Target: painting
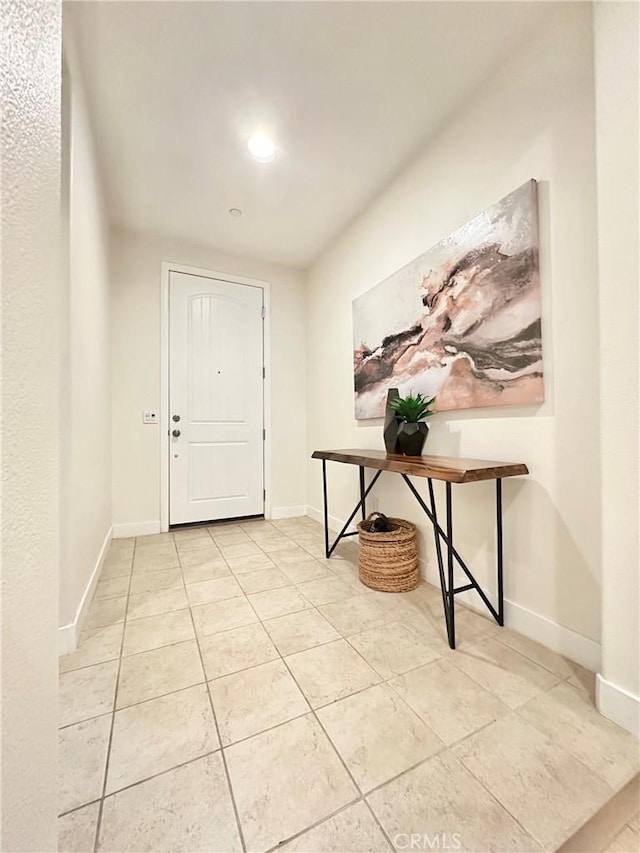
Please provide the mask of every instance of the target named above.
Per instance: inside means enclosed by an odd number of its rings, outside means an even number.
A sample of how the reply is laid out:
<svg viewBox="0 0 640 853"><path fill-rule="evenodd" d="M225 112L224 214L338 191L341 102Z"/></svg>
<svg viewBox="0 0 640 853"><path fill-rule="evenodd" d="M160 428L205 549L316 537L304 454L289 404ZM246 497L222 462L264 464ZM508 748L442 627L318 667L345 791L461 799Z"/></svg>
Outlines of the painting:
<svg viewBox="0 0 640 853"><path fill-rule="evenodd" d="M507 405L535 405L544 401L538 244L536 181L530 180L353 302L355 416L359 419L383 417L388 388L398 388L401 394L420 392L436 399L436 411Z"/></svg>

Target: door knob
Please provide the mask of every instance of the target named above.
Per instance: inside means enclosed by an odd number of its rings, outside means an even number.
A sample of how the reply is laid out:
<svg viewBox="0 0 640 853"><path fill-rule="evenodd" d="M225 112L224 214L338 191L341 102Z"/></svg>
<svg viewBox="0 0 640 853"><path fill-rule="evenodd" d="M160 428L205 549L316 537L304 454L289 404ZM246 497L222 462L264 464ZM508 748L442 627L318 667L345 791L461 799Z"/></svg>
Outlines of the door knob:
<svg viewBox="0 0 640 853"><path fill-rule="evenodd" d="M172 436L176 438L178 438L181 434L180 430L176 429L175 428L172 432Z"/></svg>
<svg viewBox="0 0 640 853"><path fill-rule="evenodd" d="M175 414L172 416L172 420L176 423L178 423L180 420L181 419L179 415Z"/></svg>

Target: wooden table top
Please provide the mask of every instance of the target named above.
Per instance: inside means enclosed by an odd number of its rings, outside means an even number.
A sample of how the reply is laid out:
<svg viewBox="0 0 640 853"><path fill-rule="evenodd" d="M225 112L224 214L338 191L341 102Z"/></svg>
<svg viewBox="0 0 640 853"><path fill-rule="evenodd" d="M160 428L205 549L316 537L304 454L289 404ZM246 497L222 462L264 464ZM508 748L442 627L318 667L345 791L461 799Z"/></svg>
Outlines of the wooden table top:
<svg viewBox="0 0 640 853"><path fill-rule="evenodd" d="M523 463L502 462L443 456L423 456L417 457L389 454L383 451L364 449L341 449L339 450L317 450L312 454L312 458L333 461L404 474L458 483L465 483L529 474L528 467Z"/></svg>

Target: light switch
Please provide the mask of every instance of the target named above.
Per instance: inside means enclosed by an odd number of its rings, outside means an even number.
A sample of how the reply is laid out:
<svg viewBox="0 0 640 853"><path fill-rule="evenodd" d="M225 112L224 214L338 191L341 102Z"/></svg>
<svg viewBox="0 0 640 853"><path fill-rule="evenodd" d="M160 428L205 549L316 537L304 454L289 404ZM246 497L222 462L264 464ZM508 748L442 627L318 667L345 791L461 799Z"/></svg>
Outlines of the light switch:
<svg viewBox="0 0 640 853"><path fill-rule="evenodd" d="M145 411L143 414L143 424L158 424L158 416L156 412Z"/></svg>

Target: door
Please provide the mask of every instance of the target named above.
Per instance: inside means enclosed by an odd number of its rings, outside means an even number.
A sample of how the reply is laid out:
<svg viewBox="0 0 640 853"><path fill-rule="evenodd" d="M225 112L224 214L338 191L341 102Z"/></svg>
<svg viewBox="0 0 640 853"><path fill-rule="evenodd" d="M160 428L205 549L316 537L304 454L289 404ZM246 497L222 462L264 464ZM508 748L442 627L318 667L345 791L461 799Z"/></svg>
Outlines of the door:
<svg viewBox="0 0 640 853"><path fill-rule="evenodd" d="M169 522L176 524L263 514L264 509L263 436L263 288L171 271L169 281Z"/></svg>

